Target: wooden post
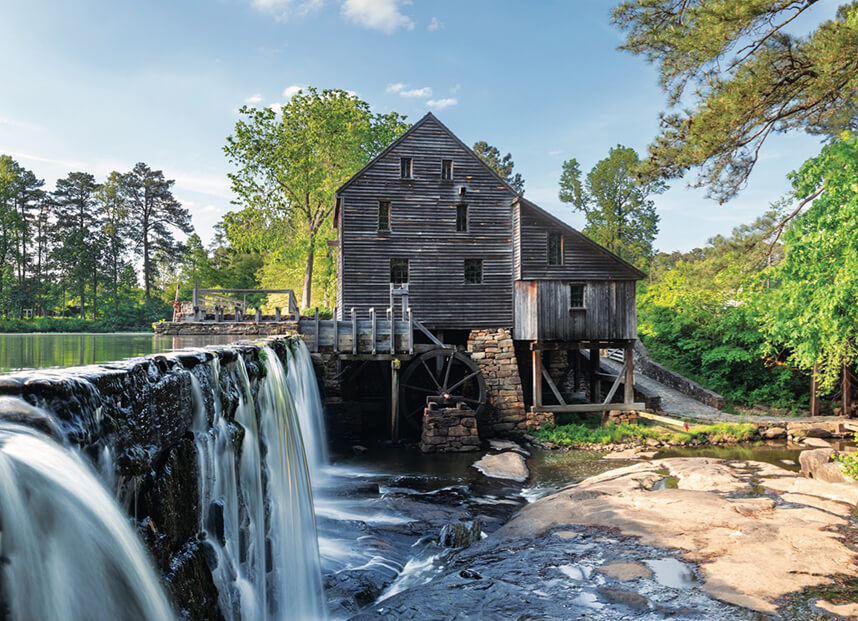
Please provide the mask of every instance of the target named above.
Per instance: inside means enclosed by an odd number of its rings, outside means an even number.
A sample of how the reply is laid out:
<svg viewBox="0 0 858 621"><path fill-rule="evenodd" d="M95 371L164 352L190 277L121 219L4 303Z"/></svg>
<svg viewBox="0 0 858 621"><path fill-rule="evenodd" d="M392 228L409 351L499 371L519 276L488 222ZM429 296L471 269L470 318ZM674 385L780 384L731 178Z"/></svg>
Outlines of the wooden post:
<svg viewBox="0 0 858 621"><path fill-rule="evenodd" d="M261 321L262 313L260 308L256 308L255 313L255 322L258 323Z"/></svg>
<svg viewBox="0 0 858 621"><path fill-rule="evenodd" d="M391 354L395 354L395 309L392 305L389 310L390 326L390 346L389 350Z"/></svg>
<svg viewBox="0 0 858 621"><path fill-rule="evenodd" d="M391 361L391 438L393 442L398 442L399 424L399 414L398 410L399 406L399 371L400 361L395 359Z"/></svg>
<svg viewBox="0 0 858 621"><path fill-rule="evenodd" d="M634 402L634 360L633 362L634 349L633 342L630 342L625 345L624 352L625 368L624 391L624 403L629 404Z"/></svg>
<svg viewBox="0 0 858 621"><path fill-rule="evenodd" d="M275 307L275 313L274 320L278 322L281 321L281 308L279 307Z"/></svg>
<svg viewBox="0 0 858 621"><path fill-rule="evenodd" d="M600 372L600 366L599 349L590 349L590 403L599 403L601 400L601 383L598 375Z"/></svg>
<svg viewBox="0 0 858 621"><path fill-rule="evenodd" d="M356 310L353 306L351 309L352 332L353 346L352 344L353 354L358 354L358 335Z"/></svg>
<svg viewBox="0 0 858 621"><path fill-rule="evenodd" d="M851 374L848 365L844 364L842 370L842 416L847 417L851 417L851 393L852 389Z"/></svg>
<svg viewBox="0 0 858 621"><path fill-rule="evenodd" d="M412 311L410 307L407 310L408 329L409 339L409 353L412 354L414 353L414 328Z"/></svg>
<svg viewBox="0 0 858 621"><path fill-rule="evenodd" d="M336 305L333 309L333 350L334 354L339 352L338 343L338 326L337 309Z"/></svg>
<svg viewBox="0 0 858 621"><path fill-rule="evenodd" d="M533 405L538 407L543 405L542 400L542 350L532 350L533 394Z"/></svg>
<svg viewBox="0 0 858 621"><path fill-rule="evenodd" d="M200 318L199 301L199 280L195 278L193 291L192 296L192 305L194 316L194 321L199 321L205 319L205 317ZM64 301L64 307L65 305L65 299Z"/></svg>
<svg viewBox="0 0 858 621"><path fill-rule="evenodd" d="M376 313L374 307L371 307L369 310L370 319L371 323L371 352L374 356L377 352L376 341L377 328L376 325Z"/></svg>
<svg viewBox="0 0 858 621"><path fill-rule="evenodd" d="M815 363L812 370L810 392L811 390L810 401L810 416L819 416L820 404L817 394L818 386L817 378L818 370L818 363Z"/></svg>

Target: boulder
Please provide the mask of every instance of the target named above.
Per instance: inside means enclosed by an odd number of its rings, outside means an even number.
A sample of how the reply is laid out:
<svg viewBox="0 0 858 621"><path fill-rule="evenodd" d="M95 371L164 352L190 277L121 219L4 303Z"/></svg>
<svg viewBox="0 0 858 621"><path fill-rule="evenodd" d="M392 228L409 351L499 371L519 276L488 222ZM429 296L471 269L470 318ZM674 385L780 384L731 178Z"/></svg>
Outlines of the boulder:
<svg viewBox="0 0 858 621"><path fill-rule="evenodd" d="M610 562L598 568L598 572L610 577L616 578L623 581L630 581L642 578L651 578L653 574L652 570L640 563L634 562Z"/></svg>
<svg viewBox="0 0 858 621"><path fill-rule="evenodd" d="M512 480L519 482L524 482L529 476L529 470L526 464L526 460L523 456L516 452L506 452L498 454L488 454L473 464L472 465L487 477Z"/></svg>
<svg viewBox="0 0 858 621"><path fill-rule="evenodd" d="M439 541L442 546L450 548L466 548L480 540L482 535L482 525L479 519L471 521L460 521L445 525L441 530Z"/></svg>
<svg viewBox="0 0 858 621"><path fill-rule="evenodd" d="M770 428L763 429L760 433L761 437L765 439L781 439L787 437L787 432L786 428L782 427L768 427Z"/></svg>
<svg viewBox="0 0 858 621"><path fill-rule="evenodd" d="M815 437L805 437L800 443L804 446L810 448L817 449L832 448L832 445L827 441L821 438Z"/></svg>
<svg viewBox="0 0 858 621"><path fill-rule="evenodd" d="M844 474L839 463L830 461L836 451L831 448L819 448L801 452L799 458L802 474L809 478L832 483L854 483L854 480Z"/></svg>

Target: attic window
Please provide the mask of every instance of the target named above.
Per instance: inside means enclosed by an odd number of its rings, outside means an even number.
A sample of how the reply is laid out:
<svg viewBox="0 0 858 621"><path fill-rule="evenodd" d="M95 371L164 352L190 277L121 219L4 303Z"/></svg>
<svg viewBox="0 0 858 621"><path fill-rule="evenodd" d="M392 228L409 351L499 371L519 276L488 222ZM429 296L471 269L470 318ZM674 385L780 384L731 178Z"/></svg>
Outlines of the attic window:
<svg viewBox="0 0 858 621"><path fill-rule="evenodd" d="M585 308L585 285L578 283L569 284L570 300L570 309L579 310Z"/></svg>
<svg viewBox="0 0 858 621"><path fill-rule="evenodd" d="M453 160L447 159L442 160L441 176L442 180L453 180Z"/></svg>
<svg viewBox="0 0 858 621"><path fill-rule="evenodd" d="M464 280L465 284L482 284L482 259L464 259Z"/></svg>
<svg viewBox="0 0 858 621"><path fill-rule="evenodd" d="M406 179L411 179L413 170L412 158L408 157L404 157L400 159L400 174L401 178Z"/></svg>
<svg viewBox="0 0 858 621"><path fill-rule="evenodd" d="M408 259L400 259L394 258L390 260L390 283L398 285L408 283L409 273L409 263Z"/></svg>
<svg viewBox="0 0 858 621"><path fill-rule="evenodd" d="M378 231L390 231L390 201L379 201L378 216Z"/></svg>
<svg viewBox="0 0 858 621"><path fill-rule="evenodd" d="M468 229L468 204L457 204L456 207L456 232L466 232Z"/></svg>
<svg viewBox="0 0 858 621"><path fill-rule="evenodd" d="M562 234L558 233L548 233L548 265L562 265L563 251L563 241Z"/></svg>

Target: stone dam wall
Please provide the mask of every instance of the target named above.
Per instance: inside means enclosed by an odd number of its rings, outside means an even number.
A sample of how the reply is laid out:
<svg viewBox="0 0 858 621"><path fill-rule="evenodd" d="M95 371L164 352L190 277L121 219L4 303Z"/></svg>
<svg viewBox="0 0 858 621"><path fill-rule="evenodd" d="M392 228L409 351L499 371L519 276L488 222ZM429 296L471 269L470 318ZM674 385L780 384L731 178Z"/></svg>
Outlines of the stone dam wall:
<svg viewBox="0 0 858 621"><path fill-rule="evenodd" d="M218 407L234 427L236 447L240 445L243 429L233 421L241 392L237 367L239 354L244 361L255 401L264 372L260 345L234 345L217 349L152 356L128 361L61 370L38 371L0 377L0 395L14 396L54 414L56 423L32 418L32 414L5 406L0 416L37 427L80 449L116 496L148 548L180 618L222 619L212 575L212 557L200 529L201 513L197 454L193 434L194 400L192 394L192 374L199 383L209 426ZM285 364L287 340L273 340L269 344ZM213 365L219 365L219 373L213 373Z"/></svg>

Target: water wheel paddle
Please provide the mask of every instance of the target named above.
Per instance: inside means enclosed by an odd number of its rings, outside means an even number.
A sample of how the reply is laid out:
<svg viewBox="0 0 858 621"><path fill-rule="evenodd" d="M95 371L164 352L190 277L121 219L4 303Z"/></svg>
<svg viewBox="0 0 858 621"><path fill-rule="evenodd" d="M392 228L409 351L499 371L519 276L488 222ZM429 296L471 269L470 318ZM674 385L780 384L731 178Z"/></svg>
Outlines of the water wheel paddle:
<svg viewBox="0 0 858 621"><path fill-rule="evenodd" d="M483 375L473 360L465 354L452 349L437 349L420 354L409 363L402 376L402 408L400 412L400 419L411 428L420 431L422 424L422 415L428 401L432 400L442 406L453 407L462 402L479 414L487 402L487 392Z"/></svg>

